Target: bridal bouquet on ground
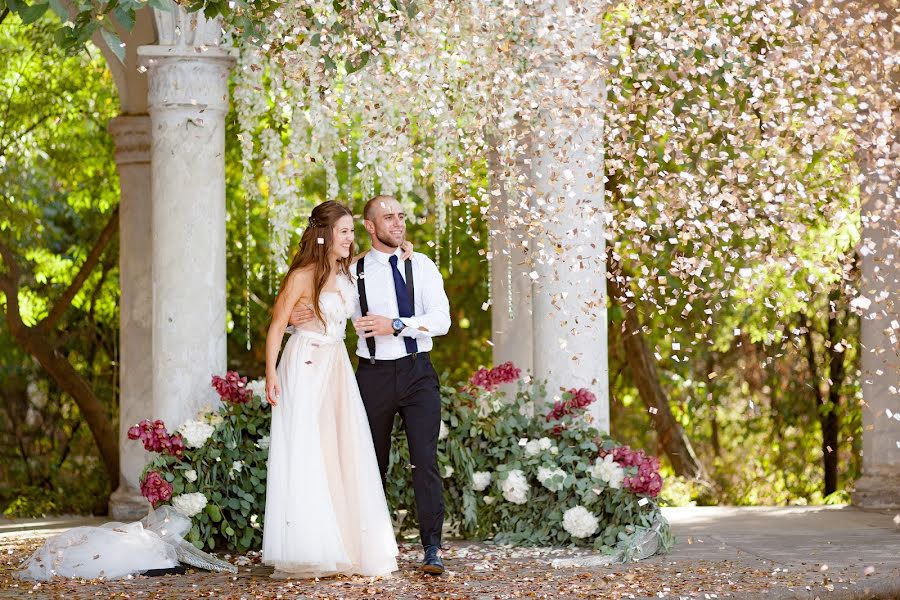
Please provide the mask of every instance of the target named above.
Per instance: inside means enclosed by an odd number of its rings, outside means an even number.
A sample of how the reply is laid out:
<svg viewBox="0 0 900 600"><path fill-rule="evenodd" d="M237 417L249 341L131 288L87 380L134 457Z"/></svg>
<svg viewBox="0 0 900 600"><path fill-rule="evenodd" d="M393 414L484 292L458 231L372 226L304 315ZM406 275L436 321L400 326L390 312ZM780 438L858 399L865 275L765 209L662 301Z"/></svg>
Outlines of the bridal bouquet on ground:
<svg viewBox="0 0 900 600"><path fill-rule="evenodd" d="M596 398L586 389L567 389L555 403L548 403L546 391L540 383L526 383L515 366L508 362L493 369L480 369L464 385L442 387L443 409L438 459L444 482L448 520L460 536L518 545L568 545L590 546L619 560L642 558L669 549L673 542L668 524L661 515L656 498L663 486L658 459L620 444L593 426L588 409ZM392 446L389 498L392 507L405 507L414 516L412 486L403 482L411 477L405 444L398 440ZM516 385L518 390L512 395L502 391Z"/></svg>
<svg viewBox="0 0 900 600"><path fill-rule="evenodd" d="M128 432L129 439L141 441L146 449L157 454L144 470L141 479L141 492L154 507L167 504L192 520L192 526L185 538L199 548L220 549L242 552L260 547L262 539L262 518L265 509L266 469L271 413L265 399L264 380L250 382L232 370L223 377L213 375L212 384L223 401L218 409L208 408L170 432L162 421L145 420L131 427Z"/></svg>

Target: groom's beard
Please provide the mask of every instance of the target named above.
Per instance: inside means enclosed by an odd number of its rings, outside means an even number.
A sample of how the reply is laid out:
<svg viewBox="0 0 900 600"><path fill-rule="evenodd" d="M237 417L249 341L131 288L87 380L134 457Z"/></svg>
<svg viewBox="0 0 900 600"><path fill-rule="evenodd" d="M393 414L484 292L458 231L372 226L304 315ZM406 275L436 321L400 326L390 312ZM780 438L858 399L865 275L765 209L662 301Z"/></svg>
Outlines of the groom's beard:
<svg viewBox="0 0 900 600"><path fill-rule="evenodd" d="M387 246L395 249L400 247L403 242L403 237L400 238L399 242L391 238L387 237L387 235L381 232L376 231L375 236L378 240L378 241Z"/></svg>

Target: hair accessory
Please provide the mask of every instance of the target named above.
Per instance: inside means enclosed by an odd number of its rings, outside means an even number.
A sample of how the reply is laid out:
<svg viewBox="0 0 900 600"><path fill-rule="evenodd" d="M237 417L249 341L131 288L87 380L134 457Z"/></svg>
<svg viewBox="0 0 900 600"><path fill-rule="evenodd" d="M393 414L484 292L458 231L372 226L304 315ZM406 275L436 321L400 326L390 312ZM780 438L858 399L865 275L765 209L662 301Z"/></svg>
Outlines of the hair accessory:
<svg viewBox="0 0 900 600"><path fill-rule="evenodd" d="M310 215L308 219L308 225L311 227L321 227L322 225L319 220L314 217L314 216Z"/></svg>

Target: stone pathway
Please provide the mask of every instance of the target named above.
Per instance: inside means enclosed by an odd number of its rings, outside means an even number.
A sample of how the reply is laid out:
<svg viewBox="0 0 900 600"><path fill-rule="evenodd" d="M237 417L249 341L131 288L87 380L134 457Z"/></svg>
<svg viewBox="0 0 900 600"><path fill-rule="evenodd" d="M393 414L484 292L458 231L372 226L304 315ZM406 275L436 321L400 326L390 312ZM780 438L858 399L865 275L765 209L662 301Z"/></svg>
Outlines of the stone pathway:
<svg viewBox="0 0 900 600"><path fill-rule="evenodd" d="M72 526L102 523L102 519L66 518L38 520L0 520L0 598L335 598L470 598L480 600L508 598L743 598L827 600L900 597L900 512L869 512L847 507L701 507L665 509L678 539L674 552L638 563L608 567L551 568L552 559L590 556L582 550L513 548L451 540L444 553L448 573L442 578L425 577L415 571L420 552L413 543L401 545L400 572L389 579L333 578L316 581L279 581L268 578L272 570L259 564L258 555L229 558L241 567L237 576L192 571L186 575L106 581L58 581L43 585L13 579L14 567L48 536Z"/></svg>

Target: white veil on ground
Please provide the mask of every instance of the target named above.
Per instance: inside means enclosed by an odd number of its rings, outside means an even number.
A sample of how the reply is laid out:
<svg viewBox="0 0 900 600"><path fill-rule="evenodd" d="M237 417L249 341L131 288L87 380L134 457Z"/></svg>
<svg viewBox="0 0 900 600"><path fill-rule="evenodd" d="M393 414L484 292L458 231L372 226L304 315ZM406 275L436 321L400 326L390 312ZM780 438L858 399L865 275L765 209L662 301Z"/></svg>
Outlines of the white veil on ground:
<svg viewBox="0 0 900 600"><path fill-rule="evenodd" d="M94 578L114 579L141 573L153 569L175 568L179 563L211 571L238 572L235 566L200 550L183 538L191 528L191 520L169 506L165 506L157 510L153 510L141 521L129 523L110 522L98 527L77 527L50 538L24 562L17 576L24 579L46 581L55 577L95 579Z"/></svg>

